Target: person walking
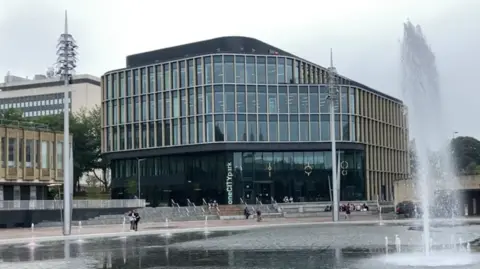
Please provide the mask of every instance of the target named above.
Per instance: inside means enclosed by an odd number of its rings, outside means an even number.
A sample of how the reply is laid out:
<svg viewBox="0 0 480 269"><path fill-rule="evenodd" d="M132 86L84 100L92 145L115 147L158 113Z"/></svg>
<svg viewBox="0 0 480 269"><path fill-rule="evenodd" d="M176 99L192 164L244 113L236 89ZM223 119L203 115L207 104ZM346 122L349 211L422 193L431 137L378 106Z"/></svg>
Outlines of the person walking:
<svg viewBox="0 0 480 269"><path fill-rule="evenodd" d="M137 231L138 229L138 224L141 218L138 212L135 210L133 214L134 216L134 230Z"/></svg>
<svg viewBox="0 0 480 269"><path fill-rule="evenodd" d="M130 225L130 231L133 231L134 230L135 220L134 212L130 211L129 211L127 215L129 217Z"/></svg>

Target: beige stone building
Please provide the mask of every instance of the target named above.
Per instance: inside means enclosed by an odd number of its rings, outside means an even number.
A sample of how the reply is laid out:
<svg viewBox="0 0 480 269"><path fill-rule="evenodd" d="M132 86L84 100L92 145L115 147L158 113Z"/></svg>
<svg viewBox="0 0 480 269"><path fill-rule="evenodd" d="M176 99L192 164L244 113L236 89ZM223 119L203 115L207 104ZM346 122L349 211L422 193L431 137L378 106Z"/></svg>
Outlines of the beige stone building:
<svg viewBox="0 0 480 269"><path fill-rule="evenodd" d="M48 185L55 184L62 184L64 175L63 170L64 163L63 156L63 133L50 132L47 127L25 122L14 122L0 121L0 201L7 200L42 200L47 198Z"/></svg>

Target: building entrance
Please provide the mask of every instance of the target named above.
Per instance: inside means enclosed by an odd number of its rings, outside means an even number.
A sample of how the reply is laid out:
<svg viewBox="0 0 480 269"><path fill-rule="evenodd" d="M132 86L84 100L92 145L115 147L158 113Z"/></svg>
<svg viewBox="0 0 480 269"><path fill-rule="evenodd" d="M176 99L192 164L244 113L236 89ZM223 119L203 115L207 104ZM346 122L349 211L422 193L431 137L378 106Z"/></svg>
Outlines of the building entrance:
<svg viewBox="0 0 480 269"><path fill-rule="evenodd" d="M262 181L258 182L254 182L254 187L256 198L258 198L258 201L262 203L263 204L267 204L271 203L271 200L274 195L273 191L274 191L273 185L273 181Z"/></svg>

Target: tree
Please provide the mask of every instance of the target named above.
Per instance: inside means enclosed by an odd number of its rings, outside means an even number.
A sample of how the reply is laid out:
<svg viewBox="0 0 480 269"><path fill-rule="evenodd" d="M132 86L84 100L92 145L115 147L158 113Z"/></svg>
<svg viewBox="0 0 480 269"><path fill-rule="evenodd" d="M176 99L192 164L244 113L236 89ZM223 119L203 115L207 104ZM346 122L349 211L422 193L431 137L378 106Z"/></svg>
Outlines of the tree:
<svg viewBox="0 0 480 269"><path fill-rule="evenodd" d="M14 108L10 108L2 111L0 111L0 120L15 121L23 121L23 114L22 110Z"/></svg>
<svg viewBox="0 0 480 269"><path fill-rule="evenodd" d="M469 175L476 174L478 171L478 166L480 166L480 141L472 137L462 136L452 139L451 144L453 159L455 162L457 170L460 174Z"/></svg>

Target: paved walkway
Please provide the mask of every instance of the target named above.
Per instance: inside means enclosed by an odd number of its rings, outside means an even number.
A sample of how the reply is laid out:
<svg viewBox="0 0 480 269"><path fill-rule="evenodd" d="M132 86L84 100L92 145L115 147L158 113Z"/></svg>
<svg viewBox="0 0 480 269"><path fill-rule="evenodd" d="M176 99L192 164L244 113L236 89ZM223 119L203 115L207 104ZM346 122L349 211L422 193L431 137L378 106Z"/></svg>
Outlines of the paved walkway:
<svg viewBox="0 0 480 269"><path fill-rule="evenodd" d="M212 231L226 229L243 229L267 227L277 226L323 224L333 224L330 217L317 217L315 218L266 218L261 222L257 222L256 219L242 220L209 220L206 226L204 221L192 221L170 222L167 227L166 223L139 223L139 232L133 232L129 231L129 225L107 225L76 227L72 227L70 236L63 236L61 227L39 228L33 230L21 228L13 229L4 229L0 230L0 244L6 244L36 241L50 241L66 239L91 238L96 237L108 237L136 235L159 234L169 232L173 233L208 229ZM348 220L344 220L341 216L341 221L335 224L374 224L380 222L376 216L356 216ZM413 223L420 223L422 220L414 219L400 219L396 220L387 220L381 221L386 224ZM462 218L457 220L472 223L480 223L480 218L470 218L466 219ZM437 219L432 222L449 222L452 220L442 219Z"/></svg>

